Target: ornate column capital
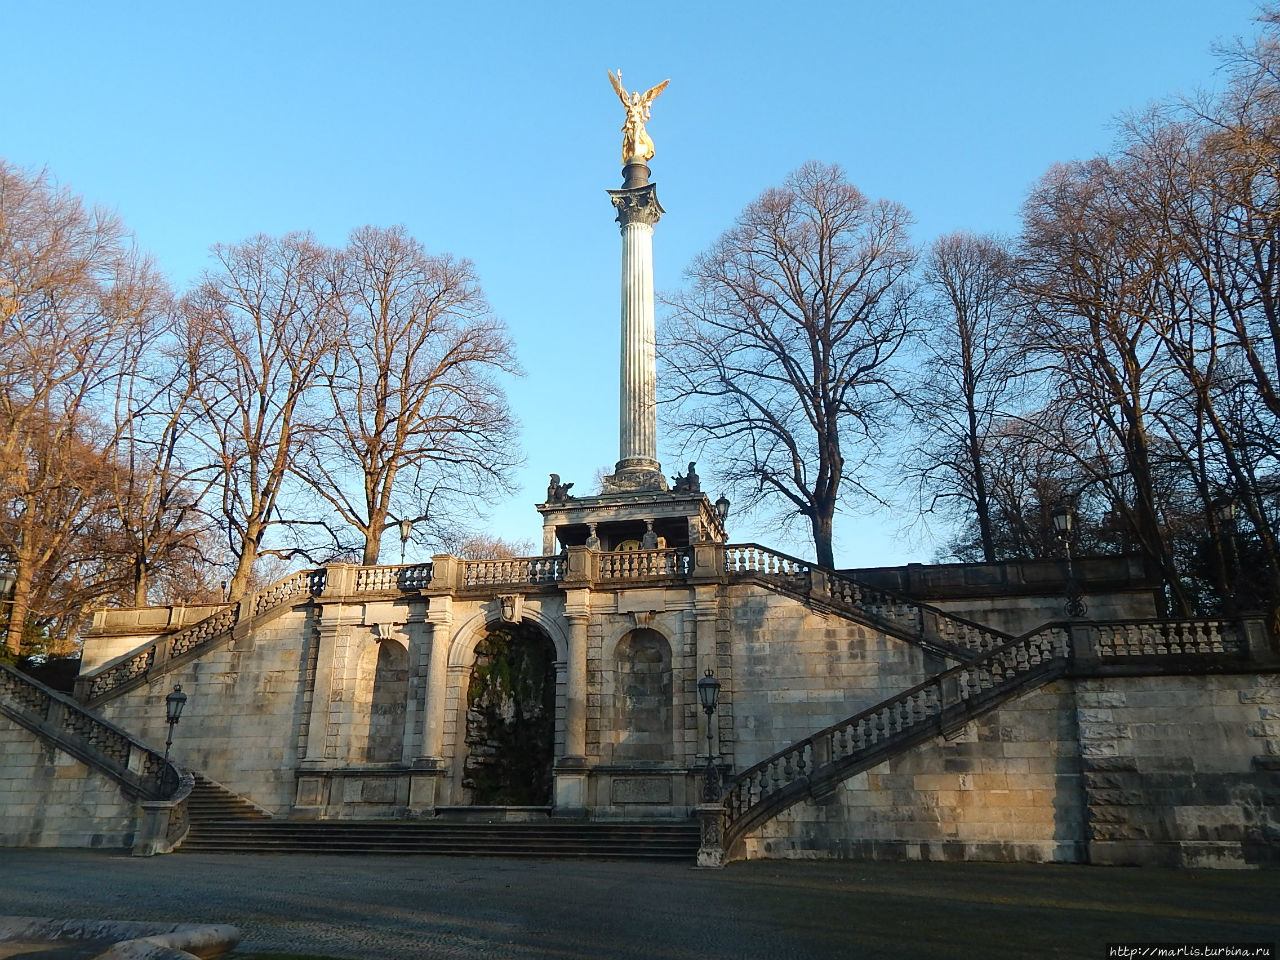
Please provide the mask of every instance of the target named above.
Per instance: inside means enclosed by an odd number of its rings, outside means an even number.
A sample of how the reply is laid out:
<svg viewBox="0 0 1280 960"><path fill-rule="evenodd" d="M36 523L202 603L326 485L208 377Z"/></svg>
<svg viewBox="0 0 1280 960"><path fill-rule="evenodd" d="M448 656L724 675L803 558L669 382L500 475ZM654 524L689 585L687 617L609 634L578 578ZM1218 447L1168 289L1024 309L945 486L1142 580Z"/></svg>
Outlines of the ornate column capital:
<svg viewBox="0 0 1280 960"><path fill-rule="evenodd" d="M664 211L657 198L655 184L646 184L638 187L608 190L612 203L618 212L616 219L623 228L633 223L640 223L652 226L657 223Z"/></svg>

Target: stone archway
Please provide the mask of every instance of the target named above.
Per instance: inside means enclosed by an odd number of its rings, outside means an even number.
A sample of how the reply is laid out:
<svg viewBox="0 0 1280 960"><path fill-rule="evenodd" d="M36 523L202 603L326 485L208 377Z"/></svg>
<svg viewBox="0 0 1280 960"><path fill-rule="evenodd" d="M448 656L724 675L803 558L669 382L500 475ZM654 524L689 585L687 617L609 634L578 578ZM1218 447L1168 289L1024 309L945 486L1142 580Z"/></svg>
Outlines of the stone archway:
<svg viewBox="0 0 1280 960"><path fill-rule="evenodd" d="M472 805L545 805L551 803L554 750L556 678L554 645L543 631L526 621L518 625L493 625L477 645L467 688L465 738L467 754L463 767L462 785L470 790Z"/></svg>

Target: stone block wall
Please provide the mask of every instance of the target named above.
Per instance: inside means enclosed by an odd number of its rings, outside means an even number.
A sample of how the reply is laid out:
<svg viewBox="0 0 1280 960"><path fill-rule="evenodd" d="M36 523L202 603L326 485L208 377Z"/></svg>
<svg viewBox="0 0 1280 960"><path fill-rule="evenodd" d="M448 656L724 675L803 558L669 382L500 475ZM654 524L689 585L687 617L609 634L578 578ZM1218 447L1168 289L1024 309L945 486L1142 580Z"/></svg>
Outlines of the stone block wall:
<svg viewBox="0 0 1280 960"><path fill-rule="evenodd" d="M732 718L731 731L722 724L723 752L731 753L735 768L740 771L770 755L778 749L913 686L944 666L940 660L928 656L918 647L839 617L813 611L789 597L746 586L731 587L723 631L728 646L721 697Z"/></svg>
<svg viewBox="0 0 1280 960"><path fill-rule="evenodd" d="M1280 674L1108 677L1059 681L1030 692L967 725L958 737L939 737L843 782L826 802L802 802L747 836L736 853L746 857L823 857L1021 861L1074 861L1108 865L1242 868L1280 865Z"/></svg>
<svg viewBox="0 0 1280 960"><path fill-rule="evenodd" d="M1075 702L1071 682L1060 681L1031 692L972 722L952 737L939 737L843 782L826 802L801 802L746 837L739 853L748 858L826 858L1031 861L1078 861L1084 859L1085 806L1075 725Z"/></svg>
<svg viewBox="0 0 1280 960"><path fill-rule="evenodd" d="M302 608L284 614L239 639L228 642L165 675L103 704L99 713L151 745L163 745L166 737L165 696L179 683L188 697L183 717L175 729L172 756L180 765L193 768L274 812L286 812L293 803L300 731L305 730L306 682L310 667L310 645L315 642L309 610Z"/></svg>
<svg viewBox="0 0 1280 960"><path fill-rule="evenodd" d="M140 810L115 781L41 739L4 715L0 717L0 846L72 847L85 848L131 848Z"/></svg>
<svg viewBox="0 0 1280 960"><path fill-rule="evenodd" d="M1280 674L1248 676L1148 677L1081 680L1079 686L1079 727L1085 792L1089 810L1091 862L1105 864L1133 864L1196 867L1280 866Z"/></svg>

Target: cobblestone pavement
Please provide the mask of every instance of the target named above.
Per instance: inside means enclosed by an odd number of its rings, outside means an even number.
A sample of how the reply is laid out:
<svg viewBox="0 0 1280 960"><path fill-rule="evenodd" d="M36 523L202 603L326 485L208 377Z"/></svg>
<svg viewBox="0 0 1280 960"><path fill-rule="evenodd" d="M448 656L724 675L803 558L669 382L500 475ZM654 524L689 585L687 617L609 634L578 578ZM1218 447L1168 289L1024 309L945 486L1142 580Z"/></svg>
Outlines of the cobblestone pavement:
<svg viewBox="0 0 1280 960"><path fill-rule="evenodd" d="M424 857L240 856L191 854L139 859L102 852L0 849L0 912L23 915L226 923L239 925L245 937L238 951L275 951L385 960L508 958L547 960L800 960L836 958L1105 958L1107 941L1275 941L1280 931L1280 872L1186 872L1037 865L826 862L757 862L732 865L721 871L699 871L682 864Z"/></svg>

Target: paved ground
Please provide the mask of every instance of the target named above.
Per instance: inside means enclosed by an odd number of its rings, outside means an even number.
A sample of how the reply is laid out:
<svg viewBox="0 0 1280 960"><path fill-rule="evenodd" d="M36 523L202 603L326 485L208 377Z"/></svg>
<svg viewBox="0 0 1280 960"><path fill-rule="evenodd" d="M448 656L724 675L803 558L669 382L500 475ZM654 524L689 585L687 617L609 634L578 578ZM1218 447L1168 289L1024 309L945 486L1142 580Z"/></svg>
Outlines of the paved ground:
<svg viewBox="0 0 1280 960"><path fill-rule="evenodd" d="M1108 941L1276 941L1280 934L1280 872L1185 872L1057 866L977 864L754 862L706 872L678 864L396 857L174 855L141 860L107 853L0 849L0 912L31 915L237 924L246 936L238 951L275 951L385 960L516 958L520 960L827 960L831 958L1105 958Z"/></svg>

